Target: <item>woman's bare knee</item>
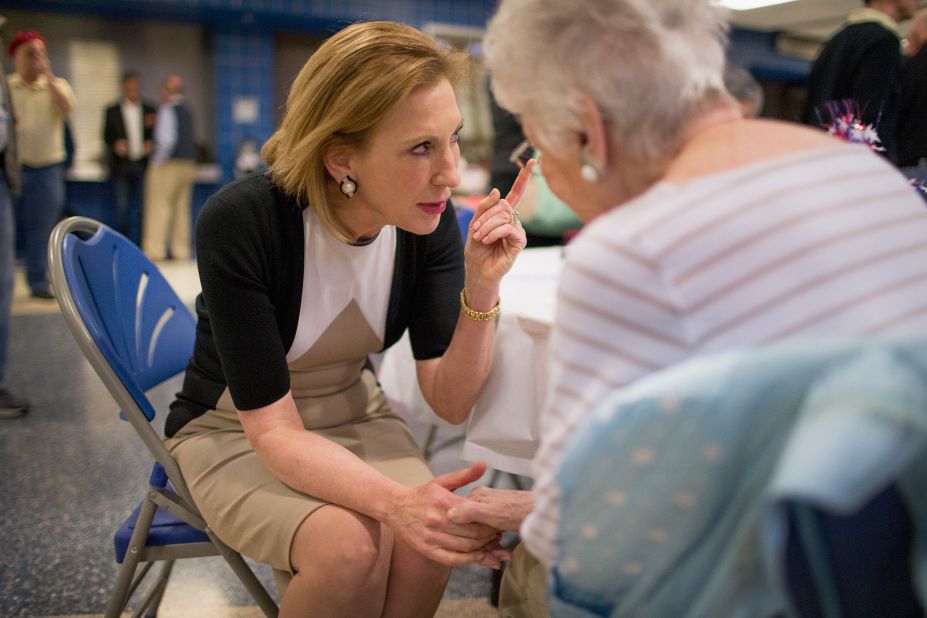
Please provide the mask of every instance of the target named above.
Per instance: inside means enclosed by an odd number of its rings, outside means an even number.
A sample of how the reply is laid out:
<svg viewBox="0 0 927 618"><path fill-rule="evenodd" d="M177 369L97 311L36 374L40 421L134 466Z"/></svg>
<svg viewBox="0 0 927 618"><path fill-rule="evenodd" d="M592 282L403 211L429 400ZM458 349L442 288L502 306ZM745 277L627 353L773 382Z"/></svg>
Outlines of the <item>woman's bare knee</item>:
<svg viewBox="0 0 927 618"><path fill-rule="evenodd" d="M291 563L295 572L299 573L307 569L323 571L327 578L348 578L341 581L353 581L362 586L365 581L377 586L380 579L385 579L389 564L389 547L384 557L382 531L379 522L353 511L332 505L328 505L319 509L305 519L296 532L291 549Z"/></svg>
<svg viewBox="0 0 927 618"><path fill-rule="evenodd" d="M424 556L411 547L397 540L394 545L388 591L383 613L384 618L392 618L410 616L429 616L434 615L448 580L451 569Z"/></svg>

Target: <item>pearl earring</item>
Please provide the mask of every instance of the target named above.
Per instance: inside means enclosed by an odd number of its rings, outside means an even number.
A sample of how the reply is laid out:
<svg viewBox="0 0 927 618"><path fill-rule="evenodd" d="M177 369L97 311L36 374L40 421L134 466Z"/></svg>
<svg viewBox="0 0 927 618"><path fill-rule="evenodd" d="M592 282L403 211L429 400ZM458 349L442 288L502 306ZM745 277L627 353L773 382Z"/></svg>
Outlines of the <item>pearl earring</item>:
<svg viewBox="0 0 927 618"><path fill-rule="evenodd" d="M586 163L582 165L580 170L581 176L586 182L591 183L597 183L600 179L600 173L591 163Z"/></svg>
<svg viewBox="0 0 927 618"><path fill-rule="evenodd" d="M585 151L581 151L581 162L580 175L585 181L592 184L599 182L601 178L600 165L598 165L594 158Z"/></svg>
<svg viewBox="0 0 927 618"><path fill-rule="evenodd" d="M357 189L356 181L349 176L345 176L345 178L341 181L340 185L340 189L343 194L349 199L353 197Z"/></svg>

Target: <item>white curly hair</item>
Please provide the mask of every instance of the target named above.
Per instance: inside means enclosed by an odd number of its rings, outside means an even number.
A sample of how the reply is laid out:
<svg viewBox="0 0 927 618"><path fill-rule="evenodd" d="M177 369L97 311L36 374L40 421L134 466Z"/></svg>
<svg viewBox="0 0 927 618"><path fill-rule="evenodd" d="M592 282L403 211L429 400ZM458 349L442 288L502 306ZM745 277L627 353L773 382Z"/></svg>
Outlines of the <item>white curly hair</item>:
<svg viewBox="0 0 927 618"><path fill-rule="evenodd" d="M645 164L667 161L676 153L685 123L722 101L731 102L723 84L728 15L711 0L502 0L489 24L484 43L485 60L491 75L494 94L502 106L519 115L530 111L539 147L557 149L568 134L582 131L576 92L585 92L600 106L613 140L628 159Z"/></svg>

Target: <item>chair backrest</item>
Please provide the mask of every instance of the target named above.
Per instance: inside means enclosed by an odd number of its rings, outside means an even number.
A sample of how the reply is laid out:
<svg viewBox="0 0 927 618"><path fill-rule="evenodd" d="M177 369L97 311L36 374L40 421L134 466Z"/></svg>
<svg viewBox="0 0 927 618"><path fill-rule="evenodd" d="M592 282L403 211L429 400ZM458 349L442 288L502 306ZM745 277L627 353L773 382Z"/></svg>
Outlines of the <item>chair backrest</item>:
<svg viewBox="0 0 927 618"><path fill-rule="evenodd" d="M771 615L795 608L782 577L787 525L781 505L802 501L823 509L852 513L888 487L914 488L904 496L913 515L927 507L922 473L927 462L927 342L870 340L811 344L786 344L698 359L661 372L606 396L573 435L557 470L556 485L560 499L557 559L551 570L551 612L583 610L594 615Z"/></svg>
<svg viewBox="0 0 927 618"><path fill-rule="evenodd" d="M49 266L51 279L65 321L82 351L126 416L176 486L181 478L157 434L149 425L156 412L145 392L184 370L192 352L195 336L195 319L154 264L128 239L106 226L88 218L72 217L59 223L52 232L49 243Z"/></svg>

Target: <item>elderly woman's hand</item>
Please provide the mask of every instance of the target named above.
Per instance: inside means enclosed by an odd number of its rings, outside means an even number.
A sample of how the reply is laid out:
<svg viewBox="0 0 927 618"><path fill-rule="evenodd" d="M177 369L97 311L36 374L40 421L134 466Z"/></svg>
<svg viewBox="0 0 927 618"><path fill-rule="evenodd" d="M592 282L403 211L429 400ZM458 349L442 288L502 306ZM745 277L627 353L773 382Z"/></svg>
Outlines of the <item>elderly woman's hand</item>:
<svg viewBox="0 0 927 618"><path fill-rule="evenodd" d="M453 507L448 513L449 520L458 524L480 523L501 531L518 530L524 520L531 511L534 505L533 496L530 491L514 490L505 490L488 487L477 487L469 494L469 499Z"/></svg>
<svg viewBox="0 0 927 618"><path fill-rule="evenodd" d="M502 490L489 487L477 487L471 493L468 500L453 507L447 514L449 520L457 524L480 523L501 531L518 530L524 520L533 508L534 502L532 492L517 490ZM493 568L500 568L502 562L511 558L511 550L496 543L493 547L485 546L478 564Z"/></svg>
<svg viewBox="0 0 927 618"><path fill-rule="evenodd" d="M437 562L450 566L456 566L484 561L488 554L498 550L498 531L486 525L475 523L458 524L450 521L446 514L467 499L451 493L456 489L480 478L485 470L484 462L477 462L468 468L441 476L404 494L386 522L400 539L424 555Z"/></svg>
<svg viewBox="0 0 927 618"><path fill-rule="evenodd" d="M474 275L489 283L497 283L511 267L517 256L526 245L525 230L513 215L525 191L536 161L532 159L521 171L506 197L502 200L500 191L495 188L480 202L471 223L465 250L468 276Z"/></svg>

